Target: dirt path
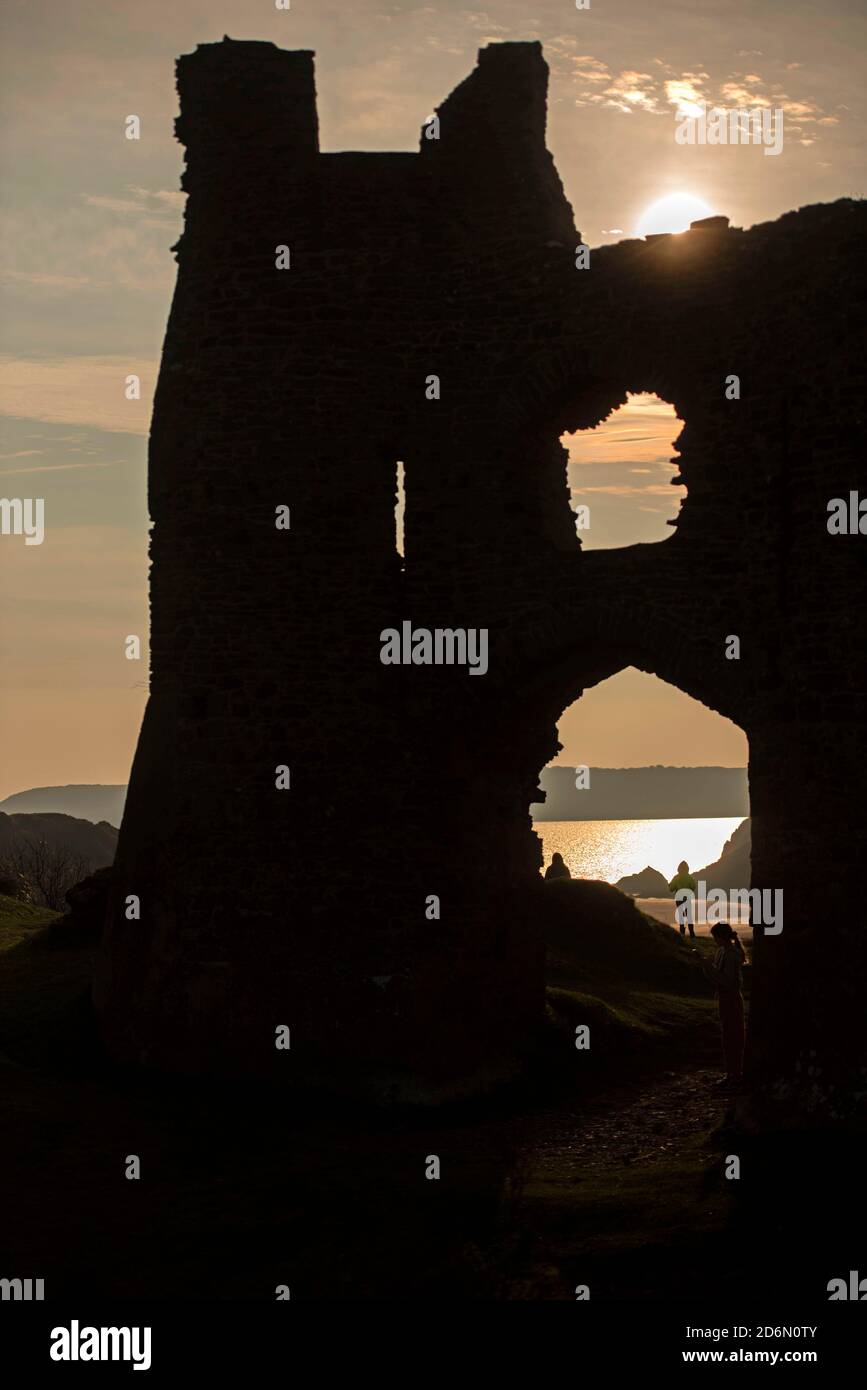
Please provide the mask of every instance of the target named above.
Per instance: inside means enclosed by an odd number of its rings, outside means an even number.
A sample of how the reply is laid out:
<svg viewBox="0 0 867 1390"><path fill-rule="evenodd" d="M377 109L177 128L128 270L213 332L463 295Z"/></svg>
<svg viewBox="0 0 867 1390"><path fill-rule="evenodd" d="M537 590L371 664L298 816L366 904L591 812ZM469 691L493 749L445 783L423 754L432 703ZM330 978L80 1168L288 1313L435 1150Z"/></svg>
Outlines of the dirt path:
<svg viewBox="0 0 867 1390"><path fill-rule="evenodd" d="M731 1099L713 1089L713 1083L720 1079L720 1071L705 1066L676 1072L668 1071L606 1094L580 1112L557 1111L546 1115L526 1153L536 1179L565 1181L572 1169L576 1177L636 1164L645 1166L662 1163L680 1154L691 1140L721 1122Z"/></svg>

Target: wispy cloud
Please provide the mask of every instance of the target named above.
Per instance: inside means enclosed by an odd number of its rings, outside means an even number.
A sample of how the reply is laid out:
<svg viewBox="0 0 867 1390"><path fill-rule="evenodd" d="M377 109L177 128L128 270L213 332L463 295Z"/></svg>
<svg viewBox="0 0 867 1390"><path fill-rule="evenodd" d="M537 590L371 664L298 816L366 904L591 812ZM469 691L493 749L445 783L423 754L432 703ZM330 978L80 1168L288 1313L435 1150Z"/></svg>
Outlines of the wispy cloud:
<svg viewBox="0 0 867 1390"><path fill-rule="evenodd" d="M149 190L136 185L125 185L116 193L77 193L62 214L63 230L61 270L53 250L45 246L44 215L36 205L13 206L8 200L2 215L2 242L5 254L0 276L5 282L61 295L92 291L161 293L168 297L176 266L168 250L181 230L185 194L164 189Z"/></svg>
<svg viewBox="0 0 867 1390"><path fill-rule="evenodd" d="M157 364L149 360L132 360L122 357L75 356L49 359L0 357L0 415L94 427L113 432L147 435ZM140 378L141 400L127 400L125 394L126 377L134 374Z"/></svg>
<svg viewBox="0 0 867 1390"><path fill-rule="evenodd" d="M628 113L638 109L653 112L658 110L657 97L655 93L656 81L652 74L631 70L622 71L602 92L607 104Z"/></svg>
<svg viewBox="0 0 867 1390"><path fill-rule="evenodd" d="M110 282L106 280L99 280L87 275L65 275L48 272L41 269L35 269L27 271L8 268L0 270L0 279L9 283L18 283L26 285L39 286L64 290L74 290L97 285L108 287Z"/></svg>
<svg viewBox="0 0 867 1390"><path fill-rule="evenodd" d="M569 454L568 476L574 501L588 494L625 498L665 498L670 505L684 492L671 487L670 479L675 470L671 458L674 442L683 427L671 405L651 393L637 393L628 395L626 404L615 411L596 428L577 432L564 438Z"/></svg>
<svg viewBox="0 0 867 1390"><path fill-rule="evenodd" d="M666 100L670 106L674 106L678 115L699 115L707 98L704 86L708 79L708 73L702 72L684 72L679 78L666 80L664 84Z"/></svg>
<svg viewBox="0 0 867 1390"><path fill-rule="evenodd" d="M186 194L180 191L162 190L153 191L129 184L126 191L132 196L127 197L92 194L82 194L82 200L86 205L125 217L134 217L148 225L172 226L177 224L186 202Z"/></svg>
<svg viewBox="0 0 867 1390"><path fill-rule="evenodd" d="M657 495L668 499L672 497L673 489L667 485L649 485L643 486L613 483L604 485L581 485L580 490L580 495L589 494L602 494L614 496L639 496Z"/></svg>
<svg viewBox="0 0 867 1390"><path fill-rule="evenodd" d="M625 114L644 113L654 116L671 115L672 107L676 115L699 116L705 108L723 107L780 108L786 113L788 129L805 144L815 143L816 132L803 130L808 125L834 126L840 124L840 117L827 111L818 101L805 95L793 96L782 84L765 77L753 67L747 72L734 71L715 79L703 68L677 71L662 59L652 60L661 71L648 72L631 69L613 70L600 59L588 54L566 54L572 78L578 89L574 105L610 107ZM787 64L786 73L793 74L801 68L801 64ZM761 57L760 53L753 51L738 56Z"/></svg>
<svg viewBox="0 0 867 1390"><path fill-rule="evenodd" d="M98 468L107 468L115 465L110 461L92 461L87 463L40 465L5 469L0 469L0 478L13 475L58 472L76 470L84 470Z"/></svg>

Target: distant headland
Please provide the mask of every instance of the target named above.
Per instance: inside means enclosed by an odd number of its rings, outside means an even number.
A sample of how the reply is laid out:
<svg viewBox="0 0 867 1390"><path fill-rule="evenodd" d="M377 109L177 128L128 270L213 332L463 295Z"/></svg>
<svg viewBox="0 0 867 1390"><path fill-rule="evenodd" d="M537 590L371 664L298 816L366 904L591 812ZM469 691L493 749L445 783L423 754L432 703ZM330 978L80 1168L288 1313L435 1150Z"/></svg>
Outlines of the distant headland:
<svg viewBox="0 0 867 1390"><path fill-rule="evenodd" d="M589 778L577 776L575 767L558 765L546 768L541 774L539 786L545 795L543 802L534 802L530 809L534 820L652 819L750 815L747 768L697 767L589 768Z"/></svg>
<svg viewBox="0 0 867 1390"><path fill-rule="evenodd" d="M116 828L120 826L127 789L125 784L72 784L64 786L39 787L18 792L0 801L0 811L8 814L58 813L95 823L107 822Z"/></svg>
<svg viewBox="0 0 867 1390"><path fill-rule="evenodd" d="M749 815L748 781L746 768L655 766L623 769L589 768L589 786L577 790L575 768L555 765L542 771L539 786L545 794L544 801L531 804L533 820L653 819L663 818ZM65 786L31 788L14 794L0 802L0 811L7 813L56 812L99 823L105 821L119 828L127 791L124 784L73 784Z"/></svg>

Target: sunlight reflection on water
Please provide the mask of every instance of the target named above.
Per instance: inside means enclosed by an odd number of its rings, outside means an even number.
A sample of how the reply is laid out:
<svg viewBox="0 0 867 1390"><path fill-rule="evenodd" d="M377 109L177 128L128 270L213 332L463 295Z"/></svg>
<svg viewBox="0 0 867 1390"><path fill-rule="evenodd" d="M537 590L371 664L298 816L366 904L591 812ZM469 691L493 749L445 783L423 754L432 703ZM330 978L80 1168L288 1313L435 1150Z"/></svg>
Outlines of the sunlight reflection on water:
<svg viewBox="0 0 867 1390"><path fill-rule="evenodd" d="M736 816L680 819L633 820L537 821L533 827L542 840L545 867L549 864L553 853L559 850L574 877L599 879L612 883L626 875L636 873L648 866L658 869L668 880L674 876L679 862L685 859L693 870L701 869L718 858L725 842L744 818Z"/></svg>

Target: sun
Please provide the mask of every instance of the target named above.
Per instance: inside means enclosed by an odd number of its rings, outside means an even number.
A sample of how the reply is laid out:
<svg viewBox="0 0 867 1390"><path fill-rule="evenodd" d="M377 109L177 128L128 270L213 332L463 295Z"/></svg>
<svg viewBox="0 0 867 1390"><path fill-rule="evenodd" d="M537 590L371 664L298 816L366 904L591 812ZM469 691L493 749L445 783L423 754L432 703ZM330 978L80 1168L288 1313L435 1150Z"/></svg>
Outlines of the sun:
<svg viewBox="0 0 867 1390"><path fill-rule="evenodd" d="M674 193L657 200L644 209L636 227L635 235L639 237L660 233L678 233L688 230L690 223L713 214L713 210L703 199L687 193Z"/></svg>

